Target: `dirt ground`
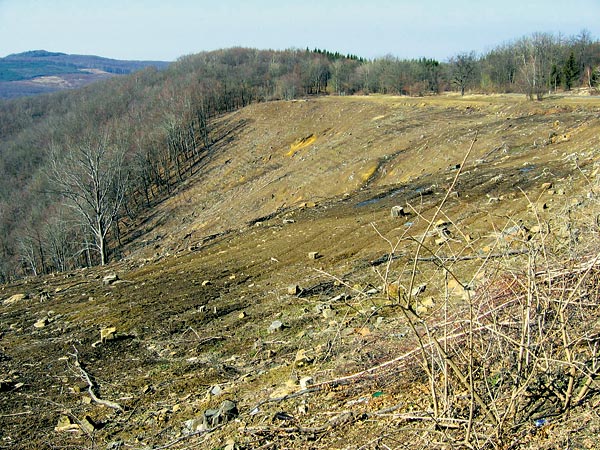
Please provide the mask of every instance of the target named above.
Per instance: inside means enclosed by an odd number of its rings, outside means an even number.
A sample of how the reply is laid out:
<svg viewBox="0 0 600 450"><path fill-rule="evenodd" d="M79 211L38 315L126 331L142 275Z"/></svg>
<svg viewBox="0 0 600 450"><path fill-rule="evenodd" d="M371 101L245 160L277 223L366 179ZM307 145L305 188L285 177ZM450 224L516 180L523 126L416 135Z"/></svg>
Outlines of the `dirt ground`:
<svg viewBox="0 0 600 450"><path fill-rule="evenodd" d="M323 98L253 105L219 119L215 131L216 145L177 192L129 228L123 259L111 265L23 280L0 287L0 448L180 449L185 448L328 448L351 449L402 448L461 448L453 427L441 429L423 419L432 409L427 380L410 327L398 303L398 291L415 291L420 316L437 322L443 297L458 305L465 304L465 289L448 295L448 269L475 293L507 268L527 265L531 240L546 239L547 261L563 261L571 255L597 255L595 240L600 148L600 99L557 97L534 103L517 96L483 96L415 98L372 96ZM600 402L594 383L585 402L545 426L526 422L492 442L481 438L481 448L594 448L600 424L595 408ZM204 412L221 408L220 417L211 423ZM223 413L225 399L235 403L236 412ZM397 218L391 215L395 205L404 208ZM452 261L444 270L435 262ZM119 280L104 279L114 273Z"/></svg>

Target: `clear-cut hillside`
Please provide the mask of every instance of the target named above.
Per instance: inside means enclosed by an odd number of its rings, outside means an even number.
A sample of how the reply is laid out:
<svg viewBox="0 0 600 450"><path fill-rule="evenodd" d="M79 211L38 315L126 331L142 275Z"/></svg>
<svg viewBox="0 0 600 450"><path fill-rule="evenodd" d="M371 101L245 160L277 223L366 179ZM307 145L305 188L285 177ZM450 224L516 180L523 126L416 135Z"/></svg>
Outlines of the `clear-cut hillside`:
<svg viewBox="0 0 600 450"><path fill-rule="evenodd" d="M138 222L128 224L124 259L104 267L23 280L0 287L0 446L15 448L295 448L299 449L452 448L481 448L594 448L600 423L594 409L599 403L597 338L600 334L597 197L599 169L600 100L560 98L534 103L510 96L408 98L371 96L318 98L305 101L256 104L220 118L214 125L214 146L194 175Z"/></svg>

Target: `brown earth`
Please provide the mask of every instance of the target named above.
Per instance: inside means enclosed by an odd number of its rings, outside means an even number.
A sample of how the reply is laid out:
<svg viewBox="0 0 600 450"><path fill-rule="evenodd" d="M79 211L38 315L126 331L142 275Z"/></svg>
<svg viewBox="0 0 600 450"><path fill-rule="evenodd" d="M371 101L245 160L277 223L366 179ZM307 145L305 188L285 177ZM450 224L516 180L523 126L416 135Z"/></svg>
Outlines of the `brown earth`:
<svg viewBox="0 0 600 450"><path fill-rule="evenodd" d="M461 447L452 428L443 433L422 417L432 412L427 380L413 350L417 347L397 295L426 285L418 306L422 320L438 321L443 297L458 307L465 304L465 291L448 297L445 271L435 262L444 261L462 284L477 289L501 278L504 271L526 266L534 240L543 240L547 263L559 263L570 256L598 253L595 245L599 161L600 99L556 98L534 103L515 96L489 96L413 98L373 96L369 97L334 97L253 105L219 119L215 132L216 145L196 168L197 172L138 224L130 224L125 258L111 266L24 280L0 287L0 429L0 448L226 448L433 448ZM480 447L549 448L593 448L600 421L592 406L600 401L594 385L586 402L540 431L529 422ZM239 416L210 430L189 431L185 421L201 418L205 410L218 407L226 398L236 402ZM85 374L89 375L96 398L118 404L121 409L100 404L90 397ZM390 217L391 207L402 206L407 216ZM100 343L100 330L112 327L117 331ZM115 272L121 280L103 285L103 277ZM278 319L285 327L270 334L269 326ZM373 369L347 381L339 378ZM305 390L299 379L312 377ZM6 301L19 292L28 297ZM536 234L536 226L551 231ZM431 226L441 218L447 225ZM424 248L417 247L425 232Z"/></svg>

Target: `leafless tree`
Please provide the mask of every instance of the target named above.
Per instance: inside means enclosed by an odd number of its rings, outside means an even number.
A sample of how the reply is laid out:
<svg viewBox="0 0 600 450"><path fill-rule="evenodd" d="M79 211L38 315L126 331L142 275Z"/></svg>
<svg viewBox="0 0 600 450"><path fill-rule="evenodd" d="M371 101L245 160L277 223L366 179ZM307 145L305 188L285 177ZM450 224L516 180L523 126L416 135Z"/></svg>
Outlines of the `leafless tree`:
<svg viewBox="0 0 600 450"><path fill-rule="evenodd" d="M102 134L98 136L88 136L76 144L67 145L65 151L61 152L57 146L52 147L51 152L49 176L53 187L52 190L60 195L64 200L66 205L74 210L80 218L83 226L87 229L94 238L93 248L98 252L102 266L108 262L109 250L107 235L114 223L119 209L123 200L126 183L123 167L123 152L111 148L107 134Z"/></svg>
<svg viewBox="0 0 600 450"><path fill-rule="evenodd" d="M452 82L458 86L463 97L467 87L474 81L477 62L475 55L472 51L471 53L462 53L455 56L450 61L452 76Z"/></svg>

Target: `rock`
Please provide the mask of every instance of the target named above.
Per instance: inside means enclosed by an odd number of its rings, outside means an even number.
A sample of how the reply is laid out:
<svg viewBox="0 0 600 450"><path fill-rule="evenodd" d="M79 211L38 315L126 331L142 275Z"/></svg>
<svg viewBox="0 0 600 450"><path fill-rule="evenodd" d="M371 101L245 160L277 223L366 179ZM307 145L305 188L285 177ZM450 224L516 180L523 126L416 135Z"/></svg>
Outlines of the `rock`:
<svg viewBox="0 0 600 450"><path fill-rule="evenodd" d="M247 313L243 311L238 314L238 319L243 319L247 317Z"/></svg>
<svg viewBox="0 0 600 450"><path fill-rule="evenodd" d="M307 350L303 349L299 349L296 354L296 356L294 362L295 367L303 367L312 363L314 359L308 355L307 354Z"/></svg>
<svg viewBox="0 0 600 450"><path fill-rule="evenodd" d="M367 336L371 334L371 330L367 327L359 327L361 328L356 328L355 332L358 334L360 334L362 336Z"/></svg>
<svg viewBox="0 0 600 450"><path fill-rule="evenodd" d="M449 222L443 219L440 219L436 221L434 225L437 228L447 228L450 224Z"/></svg>
<svg viewBox="0 0 600 450"><path fill-rule="evenodd" d="M280 320L276 320L272 322L268 329L268 332L271 334L282 330L286 327L285 326Z"/></svg>
<svg viewBox="0 0 600 450"><path fill-rule="evenodd" d="M290 285L287 290L289 295L298 295L301 291L300 287L297 285Z"/></svg>
<svg viewBox="0 0 600 450"><path fill-rule="evenodd" d="M83 430L89 434L93 433L97 428L96 424L90 417L86 415L83 419L79 420L80 426Z"/></svg>
<svg viewBox="0 0 600 450"><path fill-rule="evenodd" d="M300 386L302 390L307 389L310 385L314 384L314 380L313 377L309 376L305 376L300 379Z"/></svg>
<svg viewBox="0 0 600 450"><path fill-rule="evenodd" d="M202 286L208 286L212 284L213 283L209 280L205 280L202 282Z"/></svg>
<svg viewBox="0 0 600 450"><path fill-rule="evenodd" d="M284 219L283 222L283 224L291 224L295 223L295 220L291 219Z"/></svg>
<svg viewBox="0 0 600 450"><path fill-rule="evenodd" d="M61 415L55 428L53 429L57 432L74 432L82 431L78 424L73 424L68 416L64 415Z"/></svg>
<svg viewBox="0 0 600 450"><path fill-rule="evenodd" d="M207 430L232 420L239 415L236 403L230 400L224 400L220 405L218 409L208 409L204 412L201 429Z"/></svg>
<svg viewBox="0 0 600 450"><path fill-rule="evenodd" d="M411 294L413 297L417 297L418 296L426 290L427 285L423 283L423 284L420 285L414 288Z"/></svg>
<svg viewBox="0 0 600 450"><path fill-rule="evenodd" d="M3 305L10 305L21 301L28 298L28 294L16 294L3 301Z"/></svg>
<svg viewBox="0 0 600 450"><path fill-rule="evenodd" d="M308 258L314 260L319 259L321 255L320 256L319 252L309 252L308 254Z"/></svg>
<svg viewBox="0 0 600 450"><path fill-rule="evenodd" d="M393 206L391 209L391 217L394 218L400 217L404 217L408 215L404 210L405 209L401 206Z"/></svg>
<svg viewBox="0 0 600 450"><path fill-rule="evenodd" d="M116 328L117 327L108 327L100 330L100 341L101 343L105 343L106 341L111 340L115 338Z"/></svg>
<svg viewBox="0 0 600 450"><path fill-rule="evenodd" d="M104 285L109 285L113 284L120 279L117 274L113 273L112 273L105 276L102 281Z"/></svg>
<svg viewBox="0 0 600 450"><path fill-rule="evenodd" d="M48 323L48 319L49 318L45 317L38 320L38 321L33 324L34 328L40 329L45 327Z"/></svg>
<svg viewBox="0 0 600 450"><path fill-rule="evenodd" d="M553 187L553 183L551 182L546 182L542 184L541 187L542 190L548 190L552 188Z"/></svg>
<svg viewBox="0 0 600 450"><path fill-rule="evenodd" d="M446 236L441 236L443 237L436 238L434 242L435 242L436 245L440 246L449 241L449 238Z"/></svg>
<svg viewBox="0 0 600 450"><path fill-rule="evenodd" d="M214 385L210 390L210 394L214 396L218 396L218 395L222 394L223 390L221 386L219 385Z"/></svg>

